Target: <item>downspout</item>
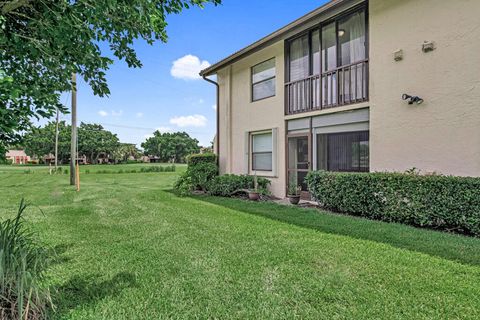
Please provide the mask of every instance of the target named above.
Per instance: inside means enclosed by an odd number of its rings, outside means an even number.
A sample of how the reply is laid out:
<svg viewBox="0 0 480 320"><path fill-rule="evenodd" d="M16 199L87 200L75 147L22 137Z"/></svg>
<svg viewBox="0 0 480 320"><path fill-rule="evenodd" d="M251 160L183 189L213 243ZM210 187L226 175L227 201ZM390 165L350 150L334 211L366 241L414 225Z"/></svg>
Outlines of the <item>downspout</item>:
<svg viewBox="0 0 480 320"><path fill-rule="evenodd" d="M204 75L202 75L202 78L206 81L215 85L216 87L216 140L217 160L217 164L219 167L220 163L220 133L219 126L220 122L219 109L220 108L219 104L220 100L219 93L219 84L216 82L208 78Z"/></svg>

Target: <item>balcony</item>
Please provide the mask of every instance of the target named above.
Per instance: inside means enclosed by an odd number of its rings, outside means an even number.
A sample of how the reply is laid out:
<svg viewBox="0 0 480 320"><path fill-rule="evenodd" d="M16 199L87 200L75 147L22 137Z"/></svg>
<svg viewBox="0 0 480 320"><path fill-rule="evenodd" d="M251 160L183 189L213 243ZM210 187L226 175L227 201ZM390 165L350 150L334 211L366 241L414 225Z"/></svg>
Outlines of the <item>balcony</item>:
<svg viewBox="0 0 480 320"><path fill-rule="evenodd" d="M368 59L363 60L328 71L321 74L313 75L300 80L285 83L285 114L288 115L342 106L368 101Z"/></svg>

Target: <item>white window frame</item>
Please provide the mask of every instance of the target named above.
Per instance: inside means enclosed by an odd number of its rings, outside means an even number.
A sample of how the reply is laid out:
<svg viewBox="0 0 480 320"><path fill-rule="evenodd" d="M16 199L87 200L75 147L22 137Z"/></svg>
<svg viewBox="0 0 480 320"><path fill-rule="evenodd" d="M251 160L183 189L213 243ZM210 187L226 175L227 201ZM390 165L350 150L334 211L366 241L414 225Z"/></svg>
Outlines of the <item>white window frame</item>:
<svg viewBox="0 0 480 320"><path fill-rule="evenodd" d="M278 137L278 128L274 128L265 130L257 131L248 132L248 174L252 175L255 174L259 176L270 177L277 177L277 162L278 156L277 158L278 151L277 145ZM261 134L265 134L270 132L272 139L272 170L253 170L253 136Z"/></svg>

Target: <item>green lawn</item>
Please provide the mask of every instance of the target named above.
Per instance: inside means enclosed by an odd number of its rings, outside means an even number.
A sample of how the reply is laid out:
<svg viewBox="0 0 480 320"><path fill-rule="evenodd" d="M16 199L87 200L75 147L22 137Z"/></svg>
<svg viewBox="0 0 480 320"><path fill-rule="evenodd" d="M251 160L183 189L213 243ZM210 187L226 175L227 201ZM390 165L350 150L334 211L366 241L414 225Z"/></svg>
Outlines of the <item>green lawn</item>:
<svg viewBox="0 0 480 320"><path fill-rule="evenodd" d="M480 319L480 239L471 238L391 224L266 203L254 203L233 199L204 197L178 198L169 189L179 173L94 174L94 170L103 170L106 166L89 166L91 173L82 175L82 189L78 194L68 184L68 175L47 175L47 168L34 168L30 174L25 174L22 168L0 167L0 217L13 216L21 197L25 197L32 205L28 210L27 219L47 244L56 247L61 259L49 269L49 279L57 309L53 319L113 319L212 318L261 319L282 318L347 319ZM107 166L113 170L121 167Z"/></svg>

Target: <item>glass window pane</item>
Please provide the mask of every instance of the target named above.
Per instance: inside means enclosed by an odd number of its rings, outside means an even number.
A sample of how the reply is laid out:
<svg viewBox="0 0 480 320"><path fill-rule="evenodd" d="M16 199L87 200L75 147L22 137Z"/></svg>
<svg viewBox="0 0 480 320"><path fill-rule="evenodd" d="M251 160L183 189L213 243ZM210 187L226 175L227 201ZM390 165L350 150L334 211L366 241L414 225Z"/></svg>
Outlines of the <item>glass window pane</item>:
<svg viewBox="0 0 480 320"><path fill-rule="evenodd" d="M290 137L288 140L288 169L308 169L309 162L308 155L308 137Z"/></svg>
<svg viewBox="0 0 480 320"><path fill-rule="evenodd" d="M306 78L309 74L309 51L308 36L306 35L294 40L290 44L290 62L289 64L290 68L289 72L290 76L290 81L294 81Z"/></svg>
<svg viewBox="0 0 480 320"><path fill-rule="evenodd" d="M253 83L256 83L263 80L270 78L275 77L275 59L271 59L254 66L252 70L253 74Z"/></svg>
<svg viewBox="0 0 480 320"><path fill-rule="evenodd" d="M272 154L271 152L267 153L256 153L252 154L252 169L254 170L267 171L272 171Z"/></svg>
<svg viewBox="0 0 480 320"><path fill-rule="evenodd" d="M365 59L365 39L365 11L356 12L340 20L339 21L338 31L339 49L339 53L342 65L348 65Z"/></svg>
<svg viewBox="0 0 480 320"><path fill-rule="evenodd" d="M322 135L327 137L327 147L323 146L323 150L326 150L327 154L326 156L328 164L327 165L328 170L333 171L369 171L369 131L365 131L361 132L356 132ZM317 154L321 152L318 149ZM318 158L316 163L319 163Z"/></svg>
<svg viewBox="0 0 480 320"><path fill-rule="evenodd" d="M312 68L313 66L312 75L316 75L320 73L320 34L319 30L314 30L311 35L312 51Z"/></svg>
<svg viewBox="0 0 480 320"><path fill-rule="evenodd" d="M328 161L327 154L327 135L323 134L319 134L318 136L317 134L317 160L316 162L317 170L328 170L327 161Z"/></svg>
<svg viewBox="0 0 480 320"><path fill-rule="evenodd" d="M301 187L301 191L308 191L308 187L305 181L306 175L309 173L306 171L289 171L288 174L288 186L299 186Z"/></svg>
<svg viewBox="0 0 480 320"><path fill-rule="evenodd" d="M276 95L275 94L275 78L272 78L272 79L257 83L253 85L253 90L252 94L253 96L253 100L257 100Z"/></svg>
<svg viewBox="0 0 480 320"><path fill-rule="evenodd" d="M335 69L337 66L336 38L335 29L335 23L330 23L322 28L322 72L324 72Z"/></svg>
<svg viewBox="0 0 480 320"><path fill-rule="evenodd" d="M272 152L272 134L270 133L267 133L263 134L258 134L252 135L252 151L255 152Z"/></svg>

